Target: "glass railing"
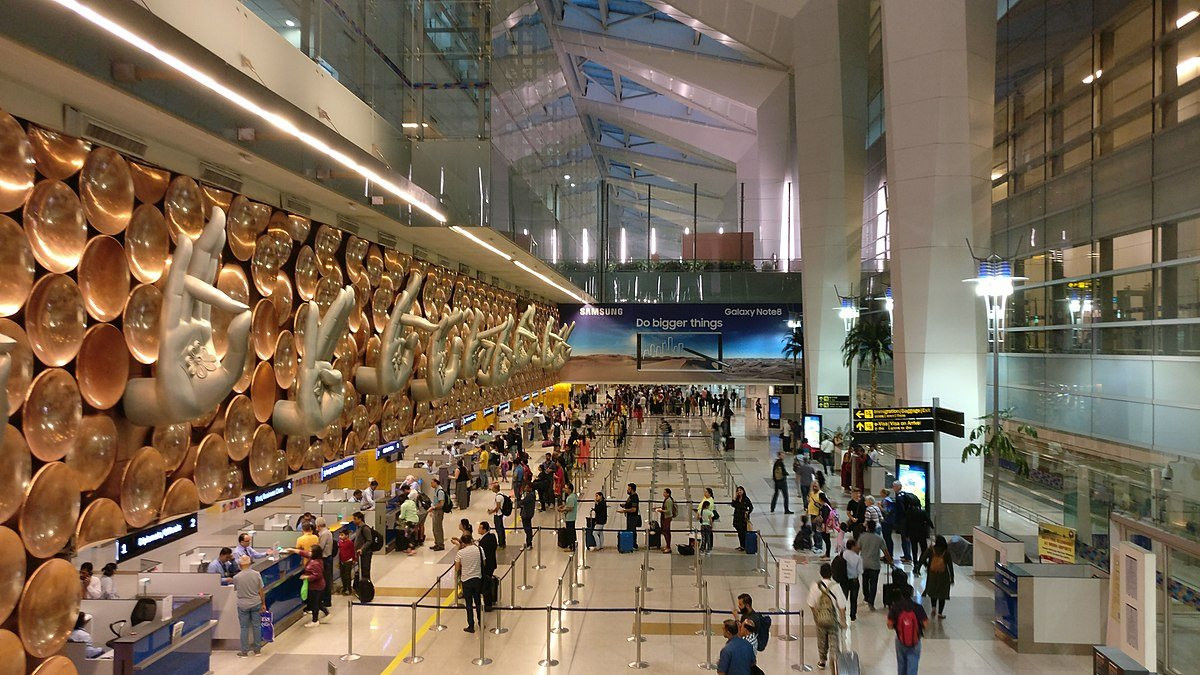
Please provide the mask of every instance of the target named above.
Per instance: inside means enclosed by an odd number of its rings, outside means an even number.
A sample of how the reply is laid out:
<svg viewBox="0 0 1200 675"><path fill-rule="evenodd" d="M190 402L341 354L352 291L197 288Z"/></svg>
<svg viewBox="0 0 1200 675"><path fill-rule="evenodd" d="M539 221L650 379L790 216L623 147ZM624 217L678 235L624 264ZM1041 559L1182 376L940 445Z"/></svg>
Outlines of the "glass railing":
<svg viewBox="0 0 1200 675"><path fill-rule="evenodd" d="M735 303L780 302L799 304L803 301L799 272L764 274L752 267L723 271L673 271L662 267L637 271L600 271L593 269L576 271L560 270L573 283L586 291L600 302L695 303Z"/></svg>

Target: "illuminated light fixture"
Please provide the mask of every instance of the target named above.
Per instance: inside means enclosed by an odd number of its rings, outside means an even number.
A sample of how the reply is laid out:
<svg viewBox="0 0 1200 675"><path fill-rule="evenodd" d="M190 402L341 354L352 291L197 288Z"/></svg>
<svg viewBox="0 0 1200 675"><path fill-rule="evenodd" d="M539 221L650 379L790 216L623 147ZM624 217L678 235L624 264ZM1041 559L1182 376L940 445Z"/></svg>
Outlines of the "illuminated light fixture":
<svg viewBox="0 0 1200 675"><path fill-rule="evenodd" d="M521 269L531 274L547 284L566 294L581 304L585 303L584 298L574 291L563 286L554 281L544 274L530 267L521 261L515 259L511 261Z"/></svg>
<svg viewBox="0 0 1200 675"><path fill-rule="evenodd" d="M568 174L564 174L563 177L563 179L569 181L571 178L572 177Z"/></svg>
<svg viewBox="0 0 1200 675"><path fill-rule="evenodd" d="M859 317L860 312L854 302L854 298L845 297L841 299L841 306L834 309L838 312L838 317L843 320L845 329L848 333Z"/></svg>
<svg viewBox="0 0 1200 675"><path fill-rule="evenodd" d="M353 171L376 184L388 192L425 212L439 222L445 223L447 219L443 213L425 202L420 196L384 177L375 170L361 164L343 152L332 147L322 140L302 130L291 120L279 114L268 110L209 75L89 7L82 4L77 0L50 0L154 58L240 108L254 115L339 164Z"/></svg>
<svg viewBox="0 0 1200 675"><path fill-rule="evenodd" d="M287 27L292 28L296 27L296 22L290 19L285 19L284 23Z"/></svg>
<svg viewBox="0 0 1200 675"><path fill-rule="evenodd" d="M885 292L884 305L885 310L889 313L889 317L893 313L895 304L891 287L887 287Z"/></svg>
<svg viewBox="0 0 1200 675"><path fill-rule="evenodd" d="M509 261L513 260L512 256L508 254L491 244L478 237L463 227L455 225L450 227L449 229L476 243L479 246L486 249L499 256Z"/></svg>
<svg viewBox="0 0 1200 675"><path fill-rule="evenodd" d="M626 263L629 261L628 254L626 228L622 226L620 233L620 259L622 263Z"/></svg>
<svg viewBox="0 0 1200 675"><path fill-rule="evenodd" d="M994 169L991 174L991 180L995 181L1001 178L1005 175L1005 171L1001 169Z"/></svg>
<svg viewBox="0 0 1200 675"><path fill-rule="evenodd" d="M656 228L651 228L650 233L650 255L653 256L657 254L657 237Z"/></svg>
<svg viewBox="0 0 1200 675"><path fill-rule="evenodd" d="M1003 342L1003 334L1007 299L1014 293L1014 281L1022 280L1026 278L1013 276L1012 263L994 255L978 263L978 276L963 282L975 284L976 295L984 300L992 342Z"/></svg>
<svg viewBox="0 0 1200 675"><path fill-rule="evenodd" d="M1193 56L1179 62L1176 66L1178 84L1182 84L1196 77L1200 70L1200 56Z"/></svg>
<svg viewBox="0 0 1200 675"><path fill-rule="evenodd" d="M551 259L552 264L558 264L558 231L556 226L551 233Z"/></svg>
<svg viewBox="0 0 1200 675"><path fill-rule="evenodd" d="M725 232L724 228L723 226L718 228L718 234L722 234L722 236Z"/></svg>
<svg viewBox="0 0 1200 675"><path fill-rule="evenodd" d="M1192 10L1179 17L1176 21L1175 24L1177 28L1181 28L1195 19L1200 15L1200 11Z"/></svg>
<svg viewBox="0 0 1200 675"><path fill-rule="evenodd" d="M1090 84L1097 80L1102 76L1103 72L1100 68L1093 73L1086 76L1081 80L1085 84Z"/></svg>
<svg viewBox="0 0 1200 675"><path fill-rule="evenodd" d="M572 182L569 184L571 185L569 186L573 188L576 187L576 183Z"/></svg>
<svg viewBox="0 0 1200 675"><path fill-rule="evenodd" d="M404 122L401 126L406 129L424 128L428 128L428 123Z"/></svg>
<svg viewBox="0 0 1200 675"><path fill-rule="evenodd" d="M582 229L581 254L581 262L586 264L588 262L590 255L590 246L587 229Z"/></svg>
<svg viewBox="0 0 1200 675"><path fill-rule="evenodd" d="M684 230L684 235L689 235L690 233L690 229L689 227L685 227Z"/></svg>
<svg viewBox="0 0 1200 675"><path fill-rule="evenodd" d="M522 234L526 236L530 235L529 234L529 230L527 228L523 228L522 230Z"/></svg>

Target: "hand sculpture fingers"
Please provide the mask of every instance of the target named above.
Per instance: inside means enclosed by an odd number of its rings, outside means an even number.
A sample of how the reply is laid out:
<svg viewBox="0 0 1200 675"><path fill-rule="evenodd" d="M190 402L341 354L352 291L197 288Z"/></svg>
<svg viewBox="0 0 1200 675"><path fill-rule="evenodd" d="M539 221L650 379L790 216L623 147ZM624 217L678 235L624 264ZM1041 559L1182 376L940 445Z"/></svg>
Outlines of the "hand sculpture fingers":
<svg viewBox="0 0 1200 675"><path fill-rule="evenodd" d="M210 285L215 280L220 253L225 243L225 215L223 210L215 206L211 210L209 220L193 246L192 253L187 265L188 290L192 291L193 287L199 284ZM198 320L207 322L211 315L211 304L192 303L192 316Z"/></svg>
<svg viewBox="0 0 1200 675"><path fill-rule="evenodd" d="M180 240L173 254L164 287L162 307L162 322L159 330L164 333L169 327L178 325L186 316L189 320L192 316L191 296L187 288L187 269L192 256L192 241L184 235Z"/></svg>
<svg viewBox="0 0 1200 675"><path fill-rule="evenodd" d="M345 329L350 312L354 305L353 286L345 286L338 294L320 325L318 333L317 346L317 352L321 359L328 359L332 354L333 350Z"/></svg>
<svg viewBox="0 0 1200 675"><path fill-rule="evenodd" d="M331 363L327 361L319 361L316 364L318 378L325 387L331 389L335 387L339 387L343 384L343 380L341 372L335 369Z"/></svg>
<svg viewBox="0 0 1200 675"><path fill-rule="evenodd" d="M244 372L246 364L246 356L249 346L249 334L252 316L250 310L243 305L243 311L232 319L228 327L228 347L215 376L206 378L204 386L211 391L206 391L203 399L213 398L219 400L228 394Z"/></svg>

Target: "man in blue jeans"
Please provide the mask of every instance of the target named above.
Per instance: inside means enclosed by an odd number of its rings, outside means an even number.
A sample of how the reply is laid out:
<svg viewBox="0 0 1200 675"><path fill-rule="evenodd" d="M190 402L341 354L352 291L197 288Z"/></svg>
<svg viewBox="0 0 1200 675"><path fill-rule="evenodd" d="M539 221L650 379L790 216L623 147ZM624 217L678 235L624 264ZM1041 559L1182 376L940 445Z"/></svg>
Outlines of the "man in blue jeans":
<svg viewBox="0 0 1200 675"><path fill-rule="evenodd" d="M247 554L239 558L240 571L233 577L232 584L235 590L240 631L240 650L236 656L246 658L252 651L254 656L260 655L263 644L262 639L261 612L266 611L264 584L260 574L251 568L252 559Z"/></svg>
<svg viewBox="0 0 1200 675"><path fill-rule="evenodd" d="M887 621L887 626L896 632L895 644L898 675L917 675L921 648L921 640L924 628L928 622L927 616L921 605L913 601L910 592L890 606Z"/></svg>

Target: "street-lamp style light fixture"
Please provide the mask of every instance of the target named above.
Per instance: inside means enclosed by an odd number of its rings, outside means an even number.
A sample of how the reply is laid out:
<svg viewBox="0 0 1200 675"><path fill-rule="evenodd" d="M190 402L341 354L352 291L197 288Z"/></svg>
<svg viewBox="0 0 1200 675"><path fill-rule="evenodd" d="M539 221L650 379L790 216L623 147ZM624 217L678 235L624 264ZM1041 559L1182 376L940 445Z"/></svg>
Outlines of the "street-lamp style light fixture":
<svg viewBox="0 0 1200 675"><path fill-rule="evenodd" d="M857 297L853 296L853 288L851 285L851 295L843 296L839 293L837 294L841 305L834 308L838 315L843 321L845 330L848 335L860 316ZM855 393L854 376L855 366L852 361L848 367L848 429L852 434L855 404Z"/></svg>
<svg viewBox="0 0 1200 675"><path fill-rule="evenodd" d="M975 285L976 295L984 301L988 318L989 336L993 353L992 430L993 434L998 433L1000 428L999 378L999 358L1005 319L1007 301L1014 291L1014 282L1027 279L1013 276L1012 263L994 254L985 259L978 260L978 276L964 281ZM993 527L999 527L998 499L993 498ZM993 453L993 470L998 477L1000 468L999 453Z"/></svg>
<svg viewBox="0 0 1200 675"><path fill-rule="evenodd" d="M840 307L834 308L838 313L839 318L843 319L845 331L849 332L853 327L859 317L860 312L853 297L843 297L839 296L840 302Z"/></svg>
<svg viewBox="0 0 1200 675"><path fill-rule="evenodd" d="M889 324L892 324L893 314L895 305L893 295L892 289L890 286L885 289L884 307L889 316Z"/></svg>

